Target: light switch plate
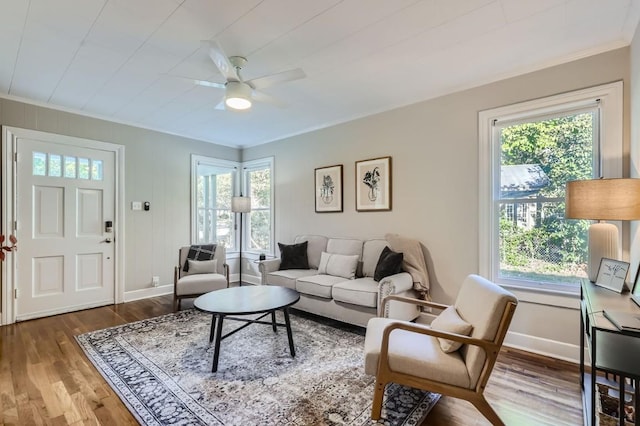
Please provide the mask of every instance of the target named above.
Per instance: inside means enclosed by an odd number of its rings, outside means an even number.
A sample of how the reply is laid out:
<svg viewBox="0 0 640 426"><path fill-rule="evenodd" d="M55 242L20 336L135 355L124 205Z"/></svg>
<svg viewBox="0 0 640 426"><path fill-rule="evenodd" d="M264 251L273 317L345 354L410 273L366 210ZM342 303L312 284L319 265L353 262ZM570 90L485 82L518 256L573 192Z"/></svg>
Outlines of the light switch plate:
<svg viewBox="0 0 640 426"><path fill-rule="evenodd" d="M131 209L134 210L142 210L142 202L135 202L135 201L131 203Z"/></svg>

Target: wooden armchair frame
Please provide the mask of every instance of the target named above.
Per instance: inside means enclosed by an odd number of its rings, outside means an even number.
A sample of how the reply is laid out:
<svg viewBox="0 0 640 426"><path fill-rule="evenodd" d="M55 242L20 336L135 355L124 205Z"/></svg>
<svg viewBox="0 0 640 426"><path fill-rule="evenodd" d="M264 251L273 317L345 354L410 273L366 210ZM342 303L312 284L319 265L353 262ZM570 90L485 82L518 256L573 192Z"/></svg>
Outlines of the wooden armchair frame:
<svg viewBox="0 0 640 426"><path fill-rule="evenodd" d="M495 363L517 305L513 302L507 302L494 339L491 341L473 338L458 334L423 328L406 322L391 323L384 330L377 372L371 416L373 420L378 420L381 416L382 406L385 386L391 382L426 390L469 401L494 425L505 425L500 418L484 397L483 393ZM396 329L400 329L408 331L447 339L460 342L464 344L477 346L483 349L487 356L475 387L470 389L392 371L389 365L388 354L389 337L391 332ZM389 295L383 301L383 307L390 299L443 310L449 306L441 304L394 295Z"/></svg>

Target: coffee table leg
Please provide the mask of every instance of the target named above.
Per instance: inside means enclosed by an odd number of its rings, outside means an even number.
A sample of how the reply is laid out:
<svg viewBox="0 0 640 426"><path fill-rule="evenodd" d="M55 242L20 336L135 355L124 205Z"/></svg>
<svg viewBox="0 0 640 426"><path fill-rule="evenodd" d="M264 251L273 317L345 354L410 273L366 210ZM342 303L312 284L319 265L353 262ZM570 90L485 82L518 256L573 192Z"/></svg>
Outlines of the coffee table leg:
<svg viewBox="0 0 640 426"><path fill-rule="evenodd" d="M289 315L288 308L284 308L283 310L287 332L290 350L291 356L295 358L295 351L292 334Z"/></svg>
<svg viewBox="0 0 640 426"><path fill-rule="evenodd" d="M277 332L276 317L276 312L275 310L271 312L272 322L272 327L274 332Z"/></svg>
<svg viewBox="0 0 640 426"><path fill-rule="evenodd" d="M210 332L210 337L209 341L210 343L213 341L215 333L216 321L217 317L214 313L212 316L212 320Z"/></svg>
<svg viewBox="0 0 640 426"><path fill-rule="evenodd" d="M218 315L216 327L215 339L214 348L214 352L212 368L212 373L217 371L220 348L220 345L222 334L223 315Z"/></svg>

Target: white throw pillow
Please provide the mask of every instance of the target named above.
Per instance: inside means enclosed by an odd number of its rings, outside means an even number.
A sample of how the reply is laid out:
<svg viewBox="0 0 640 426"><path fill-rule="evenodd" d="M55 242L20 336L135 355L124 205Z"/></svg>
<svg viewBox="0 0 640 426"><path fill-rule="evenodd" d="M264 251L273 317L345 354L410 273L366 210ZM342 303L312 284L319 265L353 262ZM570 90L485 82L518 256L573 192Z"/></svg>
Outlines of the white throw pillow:
<svg viewBox="0 0 640 426"><path fill-rule="evenodd" d="M217 273L217 259L207 260L203 261L199 261L187 259L189 265L189 269L188 273L189 275L196 274Z"/></svg>
<svg viewBox="0 0 640 426"><path fill-rule="evenodd" d="M323 274L342 277L348 279L354 279L359 259L359 255L347 255L333 254L322 252L320 262L318 269L318 274Z"/></svg>
<svg viewBox="0 0 640 426"><path fill-rule="evenodd" d="M473 326L465 321L459 316L455 307L453 306L449 306L440 313L431 323L431 328L435 330L470 336ZM446 353L450 353L456 351L461 347L463 343L442 338L438 338L442 350Z"/></svg>

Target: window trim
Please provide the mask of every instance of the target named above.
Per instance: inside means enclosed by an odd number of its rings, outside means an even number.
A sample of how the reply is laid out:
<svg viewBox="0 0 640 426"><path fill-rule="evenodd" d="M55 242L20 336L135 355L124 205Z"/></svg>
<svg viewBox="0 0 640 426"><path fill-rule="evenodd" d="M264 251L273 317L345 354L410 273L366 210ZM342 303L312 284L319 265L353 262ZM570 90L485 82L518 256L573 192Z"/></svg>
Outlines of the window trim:
<svg viewBox="0 0 640 426"><path fill-rule="evenodd" d="M579 290L577 286L564 288L556 285L525 285L521 282L499 279L495 269L498 244L495 226L497 213L494 204L496 183L495 168L496 161L500 162L499 149L493 143L494 123L550 114L588 105L599 98L600 102L601 125L599 127L600 135L601 175L605 177L622 177L623 141L623 81L616 82L492 109L479 112L478 120L479 130L479 246L479 270L480 274L504 286L553 293L562 293L577 294ZM621 234L621 227L618 221L617 226Z"/></svg>
<svg viewBox="0 0 640 426"><path fill-rule="evenodd" d="M216 167L228 168L234 170L235 175L233 178L233 193L237 194L240 187L240 177L238 173L239 163L234 161L219 159L211 157L193 154L191 154L191 196L190 200L191 220L191 231L190 236L191 244L194 244L198 240L197 235L197 216L198 212L197 205L197 169L198 165L203 164L209 165ZM234 234L234 240L233 238L234 247L226 248L230 252L234 252L238 251L237 239L235 236L237 230L231 229Z"/></svg>
<svg viewBox="0 0 640 426"><path fill-rule="evenodd" d="M249 187L250 180L247 177L247 173L252 171L269 168L271 177L270 186L270 233L269 237L271 244L270 250L266 254L275 255L275 244L274 240L275 230L275 177L274 156L247 161L242 163L242 193L246 195L250 194ZM254 254L258 254L262 252L249 249L250 245L249 242L250 232L245 232L243 235L242 247L247 249L243 249L243 253ZM249 215L244 214L242 219L243 221L243 229L249 230Z"/></svg>

